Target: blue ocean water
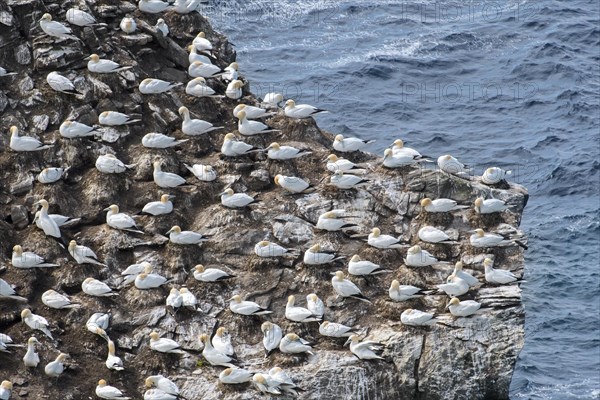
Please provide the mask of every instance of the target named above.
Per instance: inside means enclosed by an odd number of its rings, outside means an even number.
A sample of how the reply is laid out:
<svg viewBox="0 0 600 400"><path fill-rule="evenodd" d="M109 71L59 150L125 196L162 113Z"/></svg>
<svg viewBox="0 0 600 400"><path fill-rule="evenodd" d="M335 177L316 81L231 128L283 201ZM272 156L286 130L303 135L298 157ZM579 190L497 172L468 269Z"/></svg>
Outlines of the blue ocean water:
<svg viewBox="0 0 600 400"><path fill-rule="evenodd" d="M531 196L521 225L530 237L530 248L526 255L526 284L522 285L526 316L526 342L515 371L510 394L513 399L600 399L600 199L599 195L600 115L600 15L598 0L407 1L399 0L307 1L211 0L201 8L215 26L236 45L242 73L251 81L251 90L258 95L274 91L332 112L316 117L321 127L332 132L378 140L370 150L380 153L394 139L401 138L412 147L433 156L450 153L481 170L493 165L515 170L514 180L528 187Z"/></svg>

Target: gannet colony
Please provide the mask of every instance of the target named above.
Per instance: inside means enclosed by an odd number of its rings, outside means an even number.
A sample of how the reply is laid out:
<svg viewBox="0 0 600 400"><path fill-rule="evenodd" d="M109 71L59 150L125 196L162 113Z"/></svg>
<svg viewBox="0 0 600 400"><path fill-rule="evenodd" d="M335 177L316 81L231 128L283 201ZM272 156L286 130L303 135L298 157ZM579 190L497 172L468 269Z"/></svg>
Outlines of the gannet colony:
<svg viewBox="0 0 600 400"><path fill-rule="evenodd" d="M523 343L523 313L519 288L527 239L517 228L528 197L526 188L511 182L512 175L474 154L437 155L404 146L401 129L382 155L371 154L372 142L321 131L311 116L326 111L273 92L257 100L231 45L196 10L198 0L74 1L8 0L0 3L0 370L0 399L257 399L274 397L312 399L469 399L507 398L513 366ZM489 167L482 172L468 168L469 162Z"/></svg>

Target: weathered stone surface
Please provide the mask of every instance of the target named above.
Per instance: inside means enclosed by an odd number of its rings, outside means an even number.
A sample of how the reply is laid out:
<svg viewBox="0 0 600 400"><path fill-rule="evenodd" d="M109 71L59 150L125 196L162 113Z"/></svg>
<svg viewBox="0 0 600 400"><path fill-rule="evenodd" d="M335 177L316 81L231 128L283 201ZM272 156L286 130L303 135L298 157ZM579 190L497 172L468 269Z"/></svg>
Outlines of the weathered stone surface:
<svg viewBox="0 0 600 400"><path fill-rule="evenodd" d="M0 65L19 72L19 76L0 81L0 132L7 132L11 124L56 146L41 153L8 152L8 135L0 135L0 265L0 275L28 299L28 305L0 301L0 330L22 345L34 333L21 323L18 312L26 306L49 319L56 341L36 335L43 343L38 350L45 365L60 351L70 354L70 368L57 382L47 379L40 368L27 372L21 361L25 349L17 347L13 354L0 353L1 378L15 382L14 398L92 398L97 379L105 378L134 398L141 398L145 376L160 373L177 381L187 399L263 399L249 384L231 388L217 382L220 370L201 361L198 334L212 332L217 323L229 329L242 366L262 372L278 364L304 389L301 399L507 399L512 370L523 341L523 312L519 285L496 287L486 285L463 296L483 303L481 312L467 319L455 319L446 313L447 297L433 295L403 303L390 302L387 292L392 279L429 289L446 280L456 260L465 262L465 270L484 282L482 259L492 257L496 267L523 274L523 256L521 248L475 249L468 245L468 231L477 227L502 232L516 232L528 195L522 186L491 187L424 168L384 169L376 156L360 153L345 156L364 166L370 185L357 190L340 191L328 186L329 176L322 161L331 151L332 134L320 130L312 119L292 120L279 113L266 121L281 132L241 139L261 149L274 142L310 149L313 153L298 160L283 162L268 160L261 151L235 160L219 154L224 133L238 129L231 110L239 103L230 99L192 98L180 86L171 93L149 96L138 93L138 82L147 77L186 82L187 55L185 49L198 31L205 31L215 48L216 62L221 68L235 60L234 48L197 13L182 16L170 11L162 15L173 32L167 39L153 31L158 15L140 13L133 2L116 0L87 0L89 10L109 27L73 29L83 41L55 41L38 34L37 15L49 11L61 22L69 2L8 1L13 10L0 2L1 17L19 30L0 27L0 42L15 44L0 49ZM384 361L359 361L339 341L319 336L316 324L296 324L283 318L287 295L295 294L301 306L310 292L316 292L327 305L325 319L358 327L362 334L385 345ZM374 304L338 299L330 285L331 272L346 269L347 258L328 266L304 266L302 255L313 242L347 257L355 254L384 266L393 272L365 279L352 277ZM231 314L226 300L236 293L275 311L266 318L314 343L315 356L289 356L277 353L264 360L259 319ZM50 212L81 218L80 223L62 229L66 241L73 239L93 249L107 266L77 265L59 241L46 237L30 220L36 208L32 204L43 197L50 202ZM104 207L117 203L123 212L134 214L166 192L175 196L175 211L171 215L135 217L145 235L117 231L106 226ZM176 148L146 149L139 143L147 132L159 132L183 139L178 107L187 105L193 116L226 128L193 138ZM478 196L504 199L512 208L500 215L478 215L470 208L452 214L434 215L421 212L419 201L425 197L451 197L468 206ZM456 243L422 246L446 263L424 268L407 268L402 261L406 248L419 242L417 231L425 223L446 231ZM67 117L89 125L97 124L100 112L108 110L121 111L144 121L124 127L103 127L96 138L64 139L57 130ZM99 311L112 313L109 333L126 365L125 371L118 373L105 369L106 342L82 328L89 315ZM166 287L145 291L123 286L120 272L133 262L150 261L158 273L173 279ZM14 269L10 263L11 248L18 243L61 267L36 271ZM163 306L170 287L187 287L198 297L199 311L181 310L171 315ZM314 228L320 213L343 207L356 227L342 232L323 232ZM81 56L91 50L133 69L116 74L90 75ZM256 196L261 201L247 210L224 210L217 195L226 187ZM202 246L180 246L169 243L164 234L175 224L211 236ZM178 341L189 353L184 356L158 354L149 349L148 333L153 330ZM272 183L275 174L300 176L317 188L312 194L288 195ZM67 293L84 307L68 311L48 309L40 301L41 292L51 288ZM400 323L400 315L407 307L436 312L440 323L428 328L407 327ZM152 161L161 160L165 171L178 173L187 179L186 188L160 189L152 180ZM381 250L366 246L366 236L374 226L405 241L405 249ZM56 69L73 80L83 96L60 95L47 88L46 73ZM195 281L190 270L199 263L229 271L236 279L214 284ZM93 167L98 155L112 153L135 169L118 175L103 175ZM116 298L93 298L81 292L81 282L87 277L99 278L118 290ZM267 238L291 249L289 256L264 260L254 255L254 243ZM39 185L33 176L47 165L71 167L68 177L52 185ZM215 182L200 182L182 164L213 164L219 177ZM116 28L125 13L132 13L141 27L135 35L126 35ZM227 87L221 80L208 80L219 94ZM245 88L243 103L258 104Z"/></svg>

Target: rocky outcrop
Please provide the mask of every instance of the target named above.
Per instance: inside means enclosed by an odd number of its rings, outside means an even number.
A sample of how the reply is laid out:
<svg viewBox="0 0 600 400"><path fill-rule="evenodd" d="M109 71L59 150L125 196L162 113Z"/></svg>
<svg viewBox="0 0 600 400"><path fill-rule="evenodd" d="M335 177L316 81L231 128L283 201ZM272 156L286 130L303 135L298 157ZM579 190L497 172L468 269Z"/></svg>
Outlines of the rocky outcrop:
<svg viewBox="0 0 600 400"><path fill-rule="evenodd" d="M97 380L104 378L136 399L142 397L144 377L160 373L175 379L187 399L251 399L263 397L249 385L225 386L217 382L219 370L200 360L198 334L211 332L216 323L229 328L241 364L254 371L265 371L276 364L284 368L304 390L302 399L476 399L507 398L514 363L523 343L524 317L519 286L484 286L465 295L484 304L481 314L456 320L446 313L447 297L434 295L403 303L392 303L386 293L392 280L429 288L444 281L460 258L471 273L483 281L482 259L494 257L496 267L523 274L523 252L516 246L483 251L469 246L467 231L480 226L486 230L509 231L518 226L528 195L523 187L512 184L499 189L427 169L386 170L372 154L352 154L346 157L368 166L370 184L362 189L342 191L328 187L328 173L322 160L331 152L332 135L319 129L312 120L292 120L278 113L267 123L282 132L243 139L261 148L274 141L312 150L312 154L291 162L268 161L262 152L233 160L218 153L225 133L237 131L231 111L238 101L189 97L181 88L164 95L141 95L136 86L147 77L187 83L185 47L198 31L204 31L215 46L218 66L224 67L236 58L231 46L197 13L182 16L168 11L163 16L173 35L165 39L152 28L159 16L139 13L133 3L109 0L88 1L90 12L109 25L72 30L83 42L65 41L56 43L41 34L37 22L45 11L64 22L65 7L58 2L10 1L0 4L0 65L19 74L0 78L0 246L1 278L15 285L20 295L28 297L28 305L0 300L0 332L9 334L18 343L25 343L33 332L20 321L19 312L25 305L48 319L56 340L39 337L42 365L28 372L21 361L25 349L13 347L13 354L0 353L0 378L14 381L13 399L80 399L92 397ZM385 344L384 361L359 361L340 342L319 336L317 324L295 324L284 319L285 298L292 293L300 300L313 291L327 303L326 319L367 330L369 338ZM150 261L160 273L173 278L172 287L187 286L200 299L202 312L168 313L163 305L169 288L144 291L131 287L122 288L114 299L93 298L81 292L81 282L91 276L118 287L122 269L138 261ZM302 264L302 254L313 242L344 255L358 254L393 271L389 274L353 279L374 304L338 299L330 286L331 272L346 269L345 263L314 267ZM267 318L315 343L315 355L307 358L276 354L264 360L259 318L236 316L229 311L227 299L237 293L275 311ZM167 171L185 176L189 186L173 190L175 209L172 215L136 218L146 235L117 231L106 226L104 208L113 203L131 215L166 192L153 183L151 163L159 158ZM93 249L108 267L76 264L64 247L31 224L37 199L49 200L50 212L81 218L80 224L63 229L65 239L75 239ZM141 146L141 136L156 131L183 139L177 109L184 104L196 115L226 129L196 137L175 148L156 150ZM66 139L59 136L58 127L67 117L93 125L106 109L143 117L143 123L103 130L99 139ZM504 199L512 208L499 216L480 216L472 208L452 214L434 215L420 212L419 199L447 197L469 205L480 195ZM422 246L447 264L421 268L407 268L402 262L408 245L418 243L417 229L426 223L445 229L457 243ZM84 323L93 312L112 312L112 324L108 332L125 364L125 372L109 371L105 366L106 342L85 330ZM6 133L11 124L55 147L36 153L11 153ZM55 269L21 270L11 266L10 257L15 243L61 266ZM342 207L357 225L357 229L332 233L314 229L319 214ZM261 202L241 212L222 208L217 195L228 185L236 191L257 194ZM93 53L135 68L115 75L90 75L82 58ZM148 335L153 329L177 340L190 353L184 357L160 354L149 350ZM237 277L228 283L208 284L195 281L189 270L198 263L228 269ZM273 178L278 173L306 178L319 189L307 195L287 195L274 185ZM168 242L164 234L176 224L211 236L202 246L178 246ZM366 234L375 226L406 241L405 250L379 250L365 245ZM400 313L407 308L436 311L441 322L425 329L401 325ZM45 308L40 299L41 293L50 288L69 294L84 307L68 311ZM128 164L135 164L134 170L118 175L103 175L93 167L97 156L111 152ZM273 259L258 258L253 252L254 244L265 238L295 250L292 256ZM47 73L56 69L73 81L81 97L53 93L45 81ZM69 354L69 370L56 381L46 378L42 367L61 351ZM35 178L41 169L51 166L71 166L67 176L54 184L41 184ZM215 182L199 182L183 164L212 164L219 174ZM129 36L115 29L127 12L136 16L140 32ZM226 87L219 79L209 83L220 94ZM256 104L256 100L246 91L243 103Z"/></svg>

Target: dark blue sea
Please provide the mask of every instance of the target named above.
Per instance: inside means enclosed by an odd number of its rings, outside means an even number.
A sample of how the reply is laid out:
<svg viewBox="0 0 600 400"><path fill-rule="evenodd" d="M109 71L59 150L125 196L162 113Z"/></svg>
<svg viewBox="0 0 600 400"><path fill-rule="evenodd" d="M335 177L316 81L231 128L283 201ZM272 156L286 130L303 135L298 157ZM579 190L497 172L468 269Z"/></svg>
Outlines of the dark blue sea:
<svg viewBox="0 0 600 400"><path fill-rule="evenodd" d="M332 111L316 117L320 127L336 133L377 140L371 150L380 154L397 137L427 155L453 154L479 171L492 164L516 171L513 180L528 187L531 196L521 225L530 237L530 247L526 255L526 284L522 284L526 318L526 343L518 361L511 386L511 399L600 399L600 225L599 221L600 85L600 17L598 0L404 1L400 0L308 1L211 0L202 8L213 24L236 45L242 73L249 79L253 93L282 92L287 97Z"/></svg>

